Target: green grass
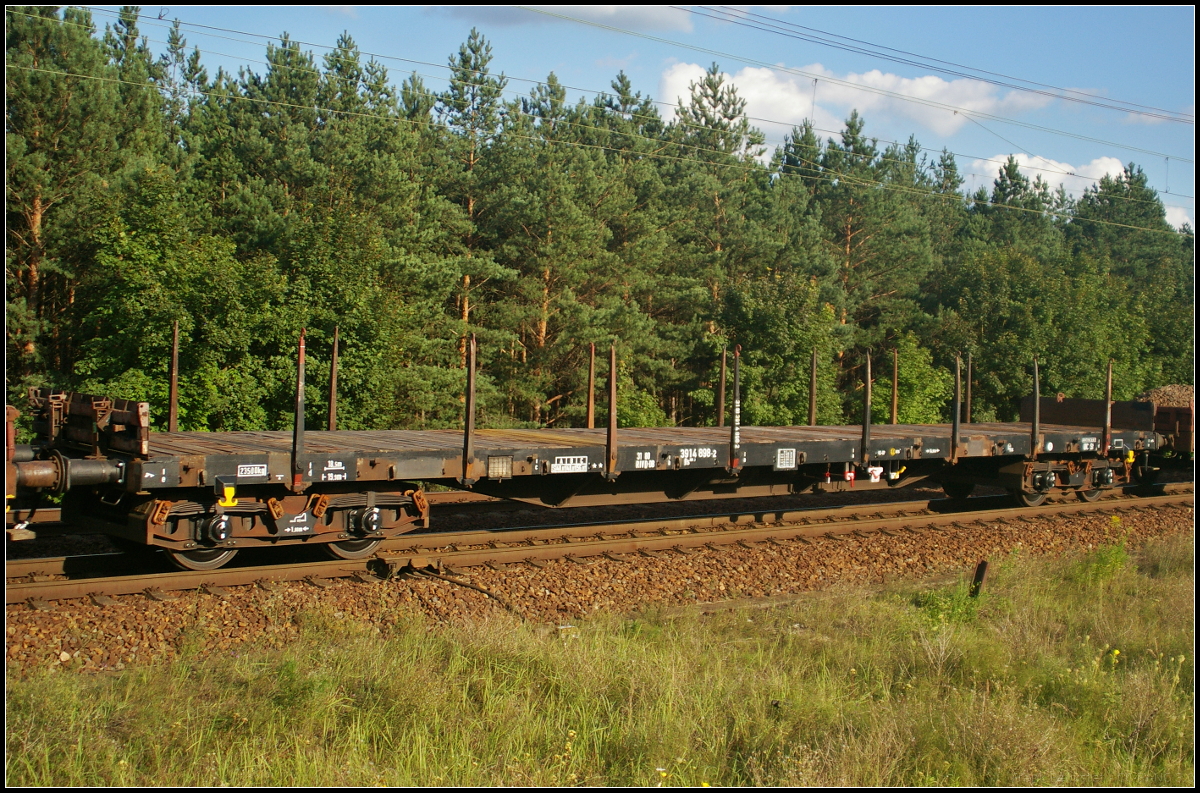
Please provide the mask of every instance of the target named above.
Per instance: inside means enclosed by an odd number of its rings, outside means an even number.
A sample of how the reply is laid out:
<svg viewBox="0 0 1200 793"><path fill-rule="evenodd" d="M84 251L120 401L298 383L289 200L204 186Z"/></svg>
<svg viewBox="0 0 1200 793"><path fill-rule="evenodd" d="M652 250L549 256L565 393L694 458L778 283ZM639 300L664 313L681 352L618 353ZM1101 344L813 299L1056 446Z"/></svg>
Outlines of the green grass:
<svg viewBox="0 0 1200 793"><path fill-rule="evenodd" d="M968 598L966 582L932 591L898 587L881 592L833 592L785 608L673 619L598 618L558 631L501 621L446 629L411 621L386 636L328 613L302 614L302 640L283 651L262 649L200 662L185 652L173 662L103 675L50 672L8 677L6 780L9 785L362 785L386 784L825 785L1187 785L1194 778L1193 536L1154 543L1136 554L1116 546L1062 561L996 559L981 599Z"/></svg>

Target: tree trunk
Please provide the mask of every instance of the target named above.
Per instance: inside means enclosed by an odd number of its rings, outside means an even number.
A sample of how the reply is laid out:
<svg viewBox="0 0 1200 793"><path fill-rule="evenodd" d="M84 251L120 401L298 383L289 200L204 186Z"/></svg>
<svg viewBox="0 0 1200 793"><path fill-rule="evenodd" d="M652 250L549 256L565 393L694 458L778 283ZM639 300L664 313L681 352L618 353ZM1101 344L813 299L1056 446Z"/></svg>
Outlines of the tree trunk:
<svg viewBox="0 0 1200 793"><path fill-rule="evenodd" d="M539 318L537 324L536 341L539 349L544 348L546 343L548 332L548 321L551 280L551 267L547 264L542 271L543 285ZM553 227L547 231L545 249L551 250L553 242Z"/></svg>
<svg viewBox="0 0 1200 793"><path fill-rule="evenodd" d="M543 270L543 283L542 298L540 308L540 315L537 324L537 347L544 348L546 344L548 333L548 320L550 296L550 291L551 273L548 267Z"/></svg>
<svg viewBox="0 0 1200 793"><path fill-rule="evenodd" d="M26 298L28 313L35 319L39 318L40 308L40 261L42 257L42 247L41 232L44 214L44 208L41 196L35 196L28 216L30 232L30 250L27 262L26 281ZM36 344L32 331L22 350L28 356L33 356L36 351Z"/></svg>

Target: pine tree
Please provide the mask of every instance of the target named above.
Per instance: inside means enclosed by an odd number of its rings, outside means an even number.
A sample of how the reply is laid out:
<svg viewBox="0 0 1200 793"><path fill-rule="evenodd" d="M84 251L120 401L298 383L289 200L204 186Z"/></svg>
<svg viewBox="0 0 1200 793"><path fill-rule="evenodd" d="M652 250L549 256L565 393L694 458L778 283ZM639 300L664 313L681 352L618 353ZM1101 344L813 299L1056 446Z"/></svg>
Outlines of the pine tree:
<svg viewBox="0 0 1200 793"><path fill-rule="evenodd" d="M976 227L976 235L981 235L986 241L987 245L1026 252L1041 259L1047 259L1062 255L1062 237L1052 216L1046 213L1054 211L1054 201L1048 185L1039 176L1032 182L1022 173L1015 158L1010 156L1000 170L989 197L981 187L971 212L983 220L983 227Z"/></svg>
<svg viewBox="0 0 1200 793"><path fill-rule="evenodd" d="M815 191L826 239L826 250L834 263L833 275L823 284L825 300L834 306L841 329L839 333L841 380L845 387L859 380L856 369L867 347L880 345L891 330L912 321L920 288L933 262L928 222L922 215L913 191L920 191L915 142L903 149L891 148L881 156L874 141L862 134L866 123L855 111L847 120L840 141L829 140L822 153L821 168L824 178Z"/></svg>
<svg viewBox="0 0 1200 793"><path fill-rule="evenodd" d="M1068 243L1076 253L1105 261L1111 273L1123 282L1136 298L1138 305L1154 308L1147 313L1150 338L1148 354L1161 365L1163 381L1177 383L1191 382L1193 378L1195 273L1189 234L1174 234L1165 218L1165 208L1140 167L1130 163L1119 176L1103 176L1098 183L1084 191L1074 211L1075 219L1064 228Z"/></svg>
<svg viewBox="0 0 1200 793"><path fill-rule="evenodd" d="M492 166L495 181L489 201L488 237L494 241L497 262L511 269L515 276L496 291L495 322L510 331L500 343L510 354L496 365L505 367L509 395L520 418L538 424L570 422L568 407L580 386L581 356L588 342L606 342L621 334L612 315L597 329L597 311L622 309L603 306L603 290L625 291L631 285L619 265L621 260L609 250L611 235L604 221L624 193L602 152L571 146L583 126L587 107L568 107L563 87L552 74L527 97L509 107L499 152Z"/></svg>
<svg viewBox="0 0 1200 793"><path fill-rule="evenodd" d="M104 43L113 68L121 103L117 124L117 138L127 162L142 157L141 165L156 162L163 152L165 131L162 124L163 97L158 92L156 82L161 79L159 64L153 58L147 39L139 34L137 23L140 8L135 6L122 6L115 24L106 27Z"/></svg>
<svg viewBox="0 0 1200 793"><path fill-rule="evenodd" d="M120 100L104 51L95 37L90 15L86 11L66 8L61 19L52 7L10 8L6 12L6 200L8 305L6 315L9 342L8 371L10 387L18 387L27 378L41 379L64 366L64 352L72 343L57 317L74 299L76 279L89 260L90 236L106 215L107 189L122 166Z"/></svg>
<svg viewBox="0 0 1200 793"><path fill-rule="evenodd" d="M481 182L487 180L485 162L488 150L499 131L502 119L502 96L508 80L502 75L491 75L492 47L484 36L473 27L467 40L450 61L451 78L448 90L439 97L439 116L452 132L451 141L457 168L446 178L446 193L464 209L468 226L465 231L460 261L460 290L456 298L462 333L461 356L464 368L466 359L466 338L470 329L473 294L493 278L506 277L507 273L497 268L485 249L477 230L486 211L481 199Z"/></svg>
<svg viewBox="0 0 1200 793"><path fill-rule="evenodd" d="M715 65L694 83L671 120L621 72L594 100L573 102L554 74L524 97L505 102L506 77L492 74L492 46L475 30L452 58L450 88L435 96L415 73L398 85L346 35L319 60L285 35L266 48L267 68L212 76L175 24L157 61L138 29L138 9L126 6L102 34L79 9L11 8L6 11L8 372L10 395L30 384L50 384L163 403L170 323L182 325L182 425L188 429L275 429L291 425L295 335L308 327L310 385L326 380L333 327L341 334L340 428L459 427L466 334L480 337L479 426L569 426L584 422L588 344L617 348L620 425L715 424L714 387L721 349L742 344L745 420L764 424L806 421L809 356L820 354L819 419L858 420L858 366L868 356L901 347L900 410L903 421L944 419L950 366L957 351L975 355L975 416L1014 419L1033 354L1041 359L1044 390L1097 398L1108 358L1115 359L1117 397L1194 377L1194 235L1169 228L1162 203L1135 164L1089 188L1077 201L1007 161L994 183L967 196L953 154L926 158L915 138L880 150L855 112L839 138L821 143L809 122L796 127L769 159L736 89ZM885 365L877 379L876 418L882 418L891 386ZM323 399L313 398L308 421L324 422Z"/></svg>

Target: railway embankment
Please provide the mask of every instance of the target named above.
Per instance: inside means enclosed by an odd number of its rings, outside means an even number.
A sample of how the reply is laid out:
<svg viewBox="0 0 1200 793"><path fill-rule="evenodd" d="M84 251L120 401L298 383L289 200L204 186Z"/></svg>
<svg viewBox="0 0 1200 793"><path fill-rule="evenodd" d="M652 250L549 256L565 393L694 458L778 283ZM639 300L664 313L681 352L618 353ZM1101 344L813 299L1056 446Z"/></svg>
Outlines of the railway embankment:
<svg viewBox="0 0 1200 793"><path fill-rule="evenodd" d="M167 601L125 598L116 606L39 611L9 607L6 781L10 784L769 784L773 785L880 784L1190 784L1194 774L1194 537L1190 507L898 535L880 535L639 559L636 565L610 561L474 569L469 581L502 596L512 612L477 591L433 578L236 589L226 599L195 593ZM732 609L706 615L686 604L787 593L815 593L769 609ZM969 569L984 555L993 563L980 597L968 596Z"/></svg>
<svg viewBox="0 0 1200 793"><path fill-rule="evenodd" d="M486 564L446 570L440 578L418 571L381 582L373 577L279 581L259 580L256 584L96 599L80 598L52 603L12 604L7 607L6 659L10 672L21 673L49 667L104 671L178 657L181 652L217 656L243 646L282 647L300 635L307 613L329 612L384 632L417 618L431 625L487 620L507 611L507 618L551 626L596 615L620 615L746 597L765 597L816 591L835 586L874 584L970 571L980 559L996 560L1014 554L1045 556L1118 543L1134 543L1191 529L1194 510L1191 506L1137 507L1115 512L1036 516L976 523L970 521L921 529L810 535L784 540L706 544L639 553L566 557L529 563Z"/></svg>

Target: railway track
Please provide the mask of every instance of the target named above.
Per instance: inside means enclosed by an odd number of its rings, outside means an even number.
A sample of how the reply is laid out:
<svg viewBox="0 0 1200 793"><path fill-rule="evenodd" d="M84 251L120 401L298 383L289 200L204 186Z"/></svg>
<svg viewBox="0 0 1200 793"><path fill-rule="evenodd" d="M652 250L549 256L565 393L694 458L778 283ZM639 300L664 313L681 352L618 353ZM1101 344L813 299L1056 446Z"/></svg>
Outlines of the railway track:
<svg viewBox="0 0 1200 793"><path fill-rule="evenodd" d="M118 595L141 594L157 599L169 599L181 590L202 590L219 597L226 594L225 587L257 584L269 589L273 582L306 581L317 587L328 586L330 579L352 577L375 583L405 572L434 571L447 577L471 566L541 565L558 558L588 565L601 558L630 562L640 555L689 554L726 545L798 542L929 530L951 530L971 524L1028 520L1051 516L1192 507L1194 496L1192 483L1162 485L1159 495L1143 496L1120 490L1094 503L1063 501L1036 507L1011 507L1004 497L902 502L787 511L755 511L662 519L493 530L412 534L386 542L374 558L221 568L213 571L136 572L136 560L122 553L6 561L6 604L28 603L35 608L52 608L51 602L89 597L103 605Z"/></svg>

